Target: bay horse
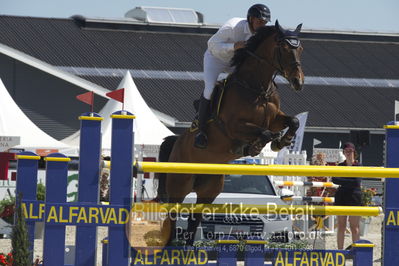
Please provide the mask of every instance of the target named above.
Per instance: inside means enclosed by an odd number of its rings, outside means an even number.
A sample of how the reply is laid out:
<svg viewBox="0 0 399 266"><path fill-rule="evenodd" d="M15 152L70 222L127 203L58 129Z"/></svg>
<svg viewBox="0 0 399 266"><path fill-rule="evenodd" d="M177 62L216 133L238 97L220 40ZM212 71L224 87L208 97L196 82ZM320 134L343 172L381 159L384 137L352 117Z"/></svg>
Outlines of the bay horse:
<svg viewBox="0 0 399 266"><path fill-rule="evenodd" d="M287 80L292 88L297 91L301 90L304 82L304 75L301 68L300 57L303 49L298 38L302 24L298 25L294 32L282 28L276 20L275 26L262 26L247 42L245 47L236 51L232 60L232 64L235 68L234 72L227 78L218 114L208 125L207 131L208 137L208 147L204 149L195 148L193 144L195 132L188 130L178 137L174 136L167 137L161 146L159 160L165 162L218 163L226 163L246 155L256 156L268 142L272 141L271 148L277 151L290 144L299 126L298 119L286 115L280 109L280 101L274 80L275 75L279 73ZM169 174L157 174L156 177L159 181L158 188L158 200L171 203L182 203L185 197L191 192L197 192L197 204L211 204L223 189L224 175L209 175L175 174ZM192 245L196 230L201 220L202 214L196 214L189 218L185 240L187 245ZM167 223L171 232L168 244L175 236L175 219L169 217ZM285 127L289 128L281 138L280 133Z"/></svg>

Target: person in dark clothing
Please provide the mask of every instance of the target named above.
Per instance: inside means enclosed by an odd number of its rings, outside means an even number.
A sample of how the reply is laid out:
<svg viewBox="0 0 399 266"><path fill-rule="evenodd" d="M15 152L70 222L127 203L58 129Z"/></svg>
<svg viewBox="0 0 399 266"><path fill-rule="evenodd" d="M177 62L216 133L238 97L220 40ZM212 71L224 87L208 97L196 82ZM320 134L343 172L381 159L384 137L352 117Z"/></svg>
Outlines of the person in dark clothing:
<svg viewBox="0 0 399 266"><path fill-rule="evenodd" d="M335 201L334 205L341 206L361 206L361 178L337 177L333 177L332 182L339 185L335 195ZM357 155L354 143L348 142L343 145L343 152L346 159L344 162L337 164L340 166L357 166L361 165L356 160ZM348 218L348 216L337 216L338 231L337 232L337 243L338 249L343 249L344 243L345 232ZM354 242L360 239L359 226L360 216L349 216L349 222L352 235L352 241Z"/></svg>

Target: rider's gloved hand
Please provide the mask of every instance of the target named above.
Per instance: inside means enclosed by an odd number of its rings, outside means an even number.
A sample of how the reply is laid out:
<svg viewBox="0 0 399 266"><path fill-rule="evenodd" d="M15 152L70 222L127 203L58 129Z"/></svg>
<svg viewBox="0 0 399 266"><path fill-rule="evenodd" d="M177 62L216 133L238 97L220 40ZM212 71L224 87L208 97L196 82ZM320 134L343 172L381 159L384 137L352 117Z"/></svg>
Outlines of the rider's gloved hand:
<svg viewBox="0 0 399 266"><path fill-rule="evenodd" d="M234 50L241 49L241 48L245 48L246 42L244 41L241 41L234 43Z"/></svg>

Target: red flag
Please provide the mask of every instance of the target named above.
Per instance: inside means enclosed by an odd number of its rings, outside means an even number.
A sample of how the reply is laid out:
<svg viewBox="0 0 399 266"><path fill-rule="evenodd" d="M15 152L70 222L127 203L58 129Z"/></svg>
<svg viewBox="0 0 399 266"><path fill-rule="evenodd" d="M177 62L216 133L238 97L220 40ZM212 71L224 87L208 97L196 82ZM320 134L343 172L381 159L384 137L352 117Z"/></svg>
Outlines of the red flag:
<svg viewBox="0 0 399 266"><path fill-rule="evenodd" d="M117 101L124 103L124 88L117 90L107 93L106 92L106 96L107 96Z"/></svg>
<svg viewBox="0 0 399 266"><path fill-rule="evenodd" d="M15 155L14 153L0 152L0 180L8 180L8 176L9 162L11 160L15 160Z"/></svg>
<svg viewBox="0 0 399 266"><path fill-rule="evenodd" d="M92 92L86 92L88 93L84 93L76 96L76 100L77 98L78 100L90 105L93 105L94 99L94 93Z"/></svg>

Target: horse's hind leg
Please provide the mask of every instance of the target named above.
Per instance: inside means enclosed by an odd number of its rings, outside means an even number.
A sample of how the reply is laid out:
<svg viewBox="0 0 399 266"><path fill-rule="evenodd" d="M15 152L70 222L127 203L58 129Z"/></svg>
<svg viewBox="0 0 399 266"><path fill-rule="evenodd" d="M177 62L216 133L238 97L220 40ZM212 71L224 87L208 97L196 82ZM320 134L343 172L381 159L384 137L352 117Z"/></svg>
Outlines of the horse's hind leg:
<svg viewBox="0 0 399 266"><path fill-rule="evenodd" d="M219 195L223 188L224 176L222 175L197 175L194 187L194 189L197 195L197 204L211 204L215 199ZM186 239L186 244L192 246L195 238L195 234L200 223L203 218L203 213L194 213L189 216L188 224L186 234L187 238Z"/></svg>
<svg viewBox="0 0 399 266"><path fill-rule="evenodd" d="M193 174L168 174L166 181L166 191L168 195L168 203L182 203L185 197L192 191L193 185ZM177 238L176 221L179 215L175 213L169 213L167 220L163 223L170 226L170 236L168 242L167 240L167 245L170 245L173 239Z"/></svg>
<svg viewBox="0 0 399 266"><path fill-rule="evenodd" d="M292 140L295 135L297 130L299 127L299 121L296 117L292 117L288 116L281 112L280 112L270 126L271 131L280 131L285 128L288 127L288 129L286 133L279 139L273 140L271 144L271 149L274 151L278 151L282 149L283 147L288 146L291 144Z"/></svg>

